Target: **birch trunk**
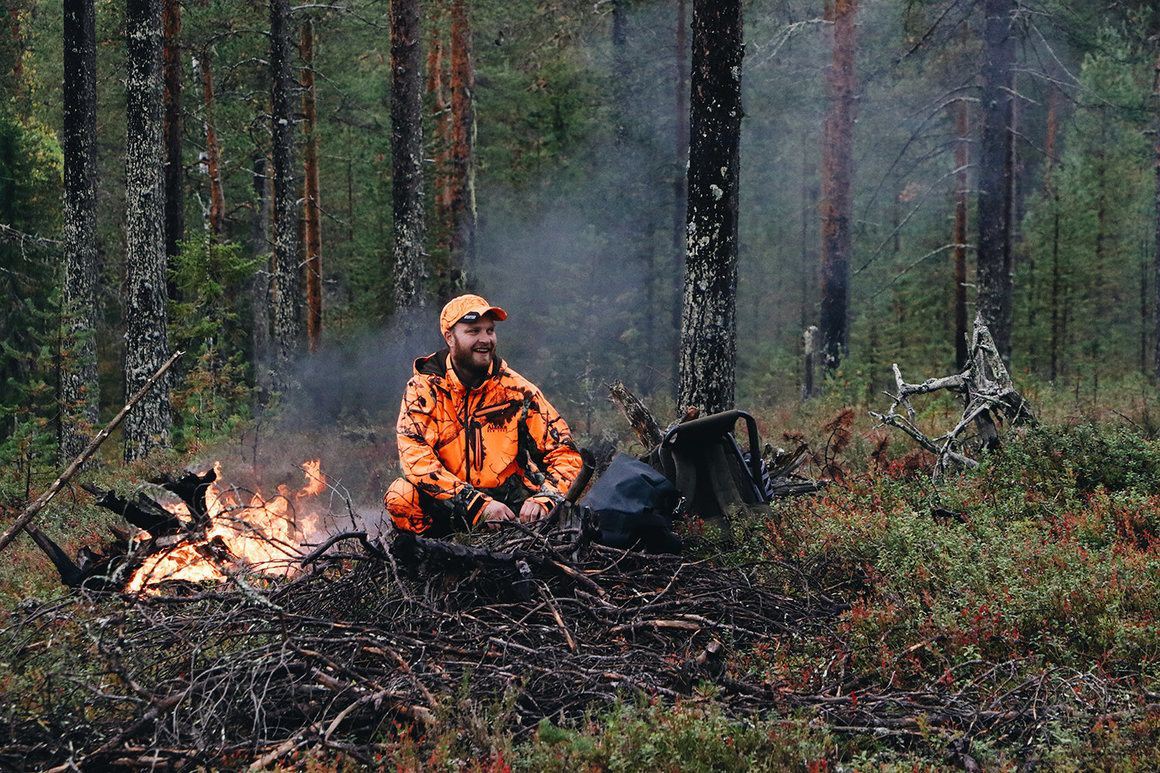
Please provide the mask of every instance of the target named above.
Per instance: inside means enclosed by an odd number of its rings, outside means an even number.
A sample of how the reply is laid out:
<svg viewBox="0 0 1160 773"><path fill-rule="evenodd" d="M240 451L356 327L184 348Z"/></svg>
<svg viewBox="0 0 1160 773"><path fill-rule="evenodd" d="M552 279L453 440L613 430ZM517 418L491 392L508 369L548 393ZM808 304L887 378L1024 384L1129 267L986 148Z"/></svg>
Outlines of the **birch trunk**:
<svg viewBox="0 0 1160 773"><path fill-rule="evenodd" d="M126 140L125 287L123 310L125 325L125 394L135 393L170 356L167 339L165 238L163 229L165 209L163 178L165 153L162 128L163 98L161 0L126 0L127 75L126 80L127 127ZM134 460L167 443L171 422L168 379L151 391L125 419L125 460Z"/></svg>
<svg viewBox="0 0 1160 773"><path fill-rule="evenodd" d="M690 117L690 149L688 179L687 252L681 335L679 406L696 406L705 414L733 408L735 393L737 255L739 144L742 113L741 96L742 39L743 35L741 0L694 0Z"/></svg>
<svg viewBox="0 0 1160 773"><path fill-rule="evenodd" d="M390 19L392 79L391 100L394 237L394 298L397 312L425 306L426 255L424 250L425 224L423 207L422 80L421 24L418 0L391 0Z"/></svg>
<svg viewBox="0 0 1160 773"><path fill-rule="evenodd" d="M63 233L64 249L63 313L62 318L63 335L60 379L61 421L60 455L63 462L79 456L95 431L98 418L99 391L96 347L94 337L98 321L95 290L97 281L96 201L95 184L96 91L95 87L96 51L94 0L65 0L63 22L64 68L62 149L64 157Z"/></svg>

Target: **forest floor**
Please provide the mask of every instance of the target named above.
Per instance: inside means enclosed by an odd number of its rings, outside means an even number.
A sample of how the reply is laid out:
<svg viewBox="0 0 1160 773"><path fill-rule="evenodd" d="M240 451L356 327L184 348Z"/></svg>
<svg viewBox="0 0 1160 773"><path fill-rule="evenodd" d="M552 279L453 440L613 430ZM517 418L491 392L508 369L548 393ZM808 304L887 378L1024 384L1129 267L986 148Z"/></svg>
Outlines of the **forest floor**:
<svg viewBox="0 0 1160 773"><path fill-rule="evenodd" d="M794 629L727 638L725 664L677 689L660 679L703 648L707 633L695 625L638 642L643 651L671 654L656 664L657 682L637 679L611 694L594 694L586 711L557 712L529 727L518 694L532 673L516 671L507 689L472 690L495 675L483 665L456 672L449 657L420 669L418 651L394 643L415 668L390 666L441 710L412 723L384 710L379 721L306 727L264 725L263 739L291 739L284 746L233 743L227 755L203 760L150 748L180 723L182 693L166 704L163 686L246 651L225 636L194 657L145 655L156 625L189 626L194 612L253 637L264 621L300 614L279 600L283 585L205 588L200 599L140 605L130 599L64 592L44 556L23 538L6 553L0 571L0 735L16 768L69 762L243 767L253 762L316 770L356 768L371 761L403 768L673 770L976 767L1150 770L1160 768L1160 410L1147 390L1124 387L1085 404L1046 388L1026 390L1042 421L1038 428L1005 434L1003 446L970 472L932 479L930 457L874 423L863 405L845 406L838 394L806 404L755 407L768 443L810 445L810 474L835 481L824 490L737 516L728 546L684 523L690 548L677 564L656 563L677 572L741 572L770 597L790 600L827 599L828 607ZM351 428L321 442L308 432L261 441L240 436L212 450L227 463L261 462L268 472L288 476L308 450L321 457L343 499L374 503L393 473L391 438ZM38 521L69 552L101 543L112 519L75 489ZM132 467L108 463L85 475L104 486L129 488L157 469L208 458L206 448ZM583 565L599 581L638 576L625 558L597 567L598 554ZM573 627L583 654L587 605L561 606L560 628ZM953 404L933 399L919 422L946 423L954 413ZM322 593L343 587L355 564L330 566ZM564 670L574 663L557 636L544 656ZM550 592L574 605L586 596L553 580ZM626 657L636 644L624 637L601 657ZM24 498L9 489L4 509L15 512ZM610 409L595 425L624 424ZM649 595L665 590L649 574ZM128 671L101 665L125 660ZM422 617L422 603L403 612Z"/></svg>

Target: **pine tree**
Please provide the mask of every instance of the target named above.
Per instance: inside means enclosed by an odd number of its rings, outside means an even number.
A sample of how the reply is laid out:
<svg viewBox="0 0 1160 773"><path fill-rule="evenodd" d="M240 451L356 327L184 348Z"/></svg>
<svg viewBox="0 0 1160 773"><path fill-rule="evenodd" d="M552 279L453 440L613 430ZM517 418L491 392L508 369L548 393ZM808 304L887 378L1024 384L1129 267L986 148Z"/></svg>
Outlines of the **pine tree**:
<svg viewBox="0 0 1160 773"><path fill-rule="evenodd" d="M424 248L425 224L423 208L422 76L421 27L418 0L390 0L390 21L392 79L391 98L391 148L393 177L392 200L394 219L394 251L395 307L399 311L425 306L426 253Z"/></svg>
<svg viewBox="0 0 1160 773"><path fill-rule="evenodd" d="M849 284L853 213L853 135L857 88L855 68L857 0L833 0L827 3L827 20L833 23L832 62L826 73L826 87L828 107L823 134L821 210L822 224L820 333L822 338L824 364L827 370L834 370L849 349Z"/></svg>
<svg viewBox="0 0 1160 773"><path fill-rule="evenodd" d="M681 338L679 406L695 406L708 414L733 408L735 398L737 254L737 240L741 117L742 15L741 0L694 0L690 116L691 139L688 176L687 252Z"/></svg>
<svg viewBox="0 0 1160 773"><path fill-rule="evenodd" d="M988 325L1004 360L1009 361L1011 356L1012 282L1011 231L1014 135L1012 129L1013 116L1012 75L1015 58L1016 32L1014 28L1015 0L984 0L983 56L981 104L982 123L978 159L978 214L979 236L977 250L978 294L977 309Z"/></svg>
<svg viewBox="0 0 1160 773"><path fill-rule="evenodd" d="M63 235L64 251L63 307L62 312L63 332L60 378L61 428L60 449L62 460L70 460L79 455L93 434L98 418L99 390L95 336L98 322L96 298L97 272L96 201L96 52L94 0L66 0L64 6L64 71L62 148L64 157Z"/></svg>
<svg viewBox="0 0 1160 773"><path fill-rule="evenodd" d="M284 389L290 386L289 369L300 352L304 337L303 316L303 272L300 260L298 187L295 180L294 167L295 140L291 58L292 25L288 0L269 0L270 22L270 57L274 229L273 250L271 256L271 315L275 381L275 388Z"/></svg>
<svg viewBox="0 0 1160 773"><path fill-rule="evenodd" d="M163 97L161 0L126 0L127 75L126 80L127 123L126 139L125 292L122 305L125 330L125 394L134 394L169 357L167 336L164 186ZM171 421L168 379L163 379L124 420L125 458L131 461L167 444Z"/></svg>

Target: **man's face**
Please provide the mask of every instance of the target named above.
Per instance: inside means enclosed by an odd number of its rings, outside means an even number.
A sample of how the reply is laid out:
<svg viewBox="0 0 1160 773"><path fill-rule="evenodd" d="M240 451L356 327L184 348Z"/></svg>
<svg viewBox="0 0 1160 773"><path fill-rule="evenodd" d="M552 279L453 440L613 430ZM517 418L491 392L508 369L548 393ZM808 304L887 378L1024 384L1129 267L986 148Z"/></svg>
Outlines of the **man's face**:
<svg viewBox="0 0 1160 773"><path fill-rule="evenodd" d="M487 316L471 322L458 322L444 335L455 365L462 370L483 374L488 369L496 347L496 340L495 322Z"/></svg>

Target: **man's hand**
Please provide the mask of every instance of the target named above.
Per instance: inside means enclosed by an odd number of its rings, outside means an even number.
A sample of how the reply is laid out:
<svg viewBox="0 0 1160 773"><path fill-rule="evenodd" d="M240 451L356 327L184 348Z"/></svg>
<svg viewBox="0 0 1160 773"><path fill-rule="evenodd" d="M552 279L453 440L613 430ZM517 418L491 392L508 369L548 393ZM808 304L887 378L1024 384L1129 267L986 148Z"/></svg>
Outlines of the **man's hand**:
<svg viewBox="0 0 1160 773"><path fill-rule="evenodd" d="M523 504L520 511L519 516L520 521L524 523L529 523L537 521L547 513L547 507L540 503L531 499L526 499Z"/></svg>
<svg viewBox="0 0 1160 773"><path fill-rule="evenodd" d="M491 500L483 509L481 521L484 525L499 523L505 521L512 521L516 520L516 516L508 506L497 500Z"/></svg>

